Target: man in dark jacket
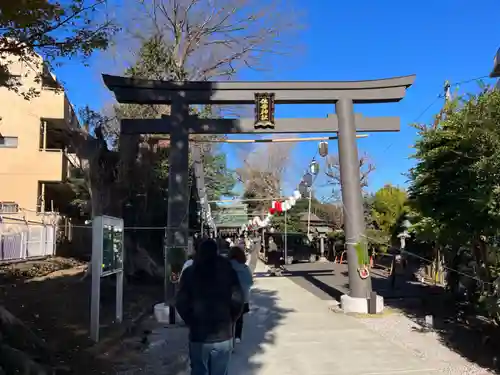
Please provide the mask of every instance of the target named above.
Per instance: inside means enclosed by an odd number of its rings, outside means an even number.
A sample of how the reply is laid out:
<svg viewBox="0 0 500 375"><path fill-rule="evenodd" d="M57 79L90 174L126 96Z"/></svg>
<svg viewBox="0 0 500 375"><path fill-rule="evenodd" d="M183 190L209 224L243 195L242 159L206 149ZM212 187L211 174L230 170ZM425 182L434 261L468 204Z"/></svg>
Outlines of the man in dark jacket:
<svg viewBox="0 0 500 375"><path fill-rule="evenodd" d="M244 301L243 293L236 273L228 260L219 255L215 240L207 239L200 244L192 265L184 270L180 283L180 287L177 296L176 306L180 315L189 328L189 345L191 368L191 375L227 375L229 363L233 347L233 336L234 324L241 314L243 309Z"/></svg>

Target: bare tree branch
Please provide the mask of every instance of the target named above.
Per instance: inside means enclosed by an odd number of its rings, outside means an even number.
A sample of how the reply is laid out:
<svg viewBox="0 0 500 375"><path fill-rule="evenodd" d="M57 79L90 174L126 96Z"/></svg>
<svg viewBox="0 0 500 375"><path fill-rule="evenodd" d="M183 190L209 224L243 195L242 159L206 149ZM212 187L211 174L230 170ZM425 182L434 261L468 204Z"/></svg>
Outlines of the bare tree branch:
<svg viewBox="0 0 500 375"><path fill-rule="evenodd" d="M245 193L255 198L260 198L267 199L281 196L285 175L290 168L291 154L294 145L289 143L265 143L248 150L241 152L242 166L236 172L239 182L243 184ZM267 207L268 202L261 205L254 204L260 208Z"/></svg>
<svg viewBox="0 0 500 375"><path fill-rule="evenodd" d="M172 54L177 72L177 76L168 78L180 80L194 80L231 79L243 68L261 69L270 67L271 57L293 51L285 42L292 39L292 34L300 30L298 21L289 2L282 0L274 0L256 3L250 0L137 0L121 7L122 15L118 17L123 23L124 35L114 42L118 45L128 45L152 36L159 37ZM296 50L296 39L294 39L294 50Z"/></svg>
<svg viewBox="0 0 500 375"><path fill-rule="evenodd" d="M327 160L325 174L329 178L328 184L332 186L332 196L337 198L340 197L340 188L341 184L340 169L339 159L338 155L328 155ZM359 159L360 181L360 185L363 190L368 187L369 179L369 175L376 169L374 164L370 160L370 159L366 153Z"/></svg>

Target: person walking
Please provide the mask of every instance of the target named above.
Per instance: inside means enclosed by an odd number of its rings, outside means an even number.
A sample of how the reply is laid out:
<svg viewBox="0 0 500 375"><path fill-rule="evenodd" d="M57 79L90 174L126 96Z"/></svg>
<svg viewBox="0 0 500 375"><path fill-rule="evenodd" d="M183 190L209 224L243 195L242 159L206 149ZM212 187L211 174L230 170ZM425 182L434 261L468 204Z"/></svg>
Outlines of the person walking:
<svg viewBox="0 0 500 375"><path fill-rule="evenodd" d="M252 272L246 263L246 255L243 249L239 247L231 247L229 254L229 258L233 268L236 272L243 292L244 304L242 313L235 324L235 343L241 343L243 327L243 316L250 311L249 308L249 304L250 290L253 284L253 279Z"/></svg>
<svg viewBox="0 0 500 375"><path fill-rule="evenodd" d="M185 269L180 280L180 285L176 300L176 307L179 314L189 328L189 353L191 369L191 375L227 375L233 346L233 331L235 323L242 313L244 302L243 292L238 277L229 260L219 255L216 242L208 238L201 243L194 259L193 264Z"/></svg>
<svg viewBox="0 0 500 375"><path fill-rule="evenodd" d="M268 248L267 250L268 262L267 262L270 267L270 274L274 276L279 272L280 268L280 253L279 253L277 245L272 236L270 236L268 240Z"/></svg>

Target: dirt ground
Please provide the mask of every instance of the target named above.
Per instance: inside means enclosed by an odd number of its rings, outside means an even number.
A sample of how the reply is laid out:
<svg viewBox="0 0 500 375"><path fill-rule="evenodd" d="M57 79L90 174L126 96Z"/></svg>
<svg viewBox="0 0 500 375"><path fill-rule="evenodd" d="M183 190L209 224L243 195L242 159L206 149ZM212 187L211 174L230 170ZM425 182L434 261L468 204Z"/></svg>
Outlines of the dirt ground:
<svg viewBox="0 0 500 375"><path fill-rule="evenodd" d="M113 323L115 304L115 289L113 277L103 279L101 290L101 341L96 346L88 337L88 332L90 317L90 277L81 280L87 264L71 259L57 257L46 260L0 266L0 303L46 341L63 371L70 374L114 374L117 361L124 363L120 350L122 338L131 334L136 323L141 317L150 315L153 304L162 299L162 283L149 284L126 283L124 290L124 315L123 324L119 325Z"/></svg>

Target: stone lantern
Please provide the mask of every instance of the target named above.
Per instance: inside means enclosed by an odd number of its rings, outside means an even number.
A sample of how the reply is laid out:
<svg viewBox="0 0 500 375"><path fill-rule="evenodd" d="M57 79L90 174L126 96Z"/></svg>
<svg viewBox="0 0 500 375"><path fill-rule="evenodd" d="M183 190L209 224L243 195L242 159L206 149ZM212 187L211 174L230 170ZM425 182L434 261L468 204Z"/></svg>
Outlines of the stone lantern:
<svg viewBox="0 0 500 375"><path fill-rule="evenodd" d="M402 224L403 231L396 236L400 239L400 246L401 250L404 250L405 248L406 243L406 239L410 237L408 230L411 226L411 223L408 221L410 220L405 219Z"/></svg>

